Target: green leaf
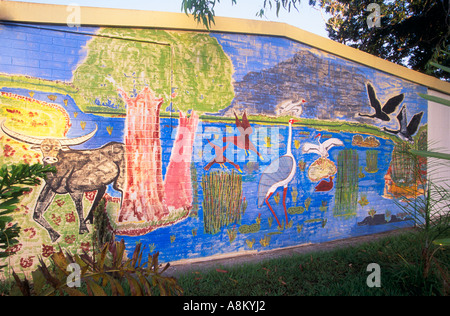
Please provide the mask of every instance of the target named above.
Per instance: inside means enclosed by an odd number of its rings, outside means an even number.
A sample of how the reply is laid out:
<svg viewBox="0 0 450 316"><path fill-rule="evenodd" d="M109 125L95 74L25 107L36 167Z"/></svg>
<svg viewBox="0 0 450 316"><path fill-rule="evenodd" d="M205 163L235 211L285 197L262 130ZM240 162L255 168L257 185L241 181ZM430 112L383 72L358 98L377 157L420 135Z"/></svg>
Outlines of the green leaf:
<svg viewBox="0 0 450 316"><path fill-rule="evenodd" d="M14 211L10 210L6 210L8 211L4 211L0 212L0 216L4 216L12 213Z"/></svg>
<svg viewBox="0 0 450 316"><path fill-rule="evenodd" d="M68 287L64 287L66 288L64 289L67 294L71 296L77 296L75 297L81 296L85 296L87 295L77 289Z"/></svg>
<svg viewBox="0 0 450 316"><path fill-rule="evenodd" d="M20 280L19 276L16 274L14 270L13 269L12 273L16 283L16 285L20 290L23 296L31 296L31 292L30 285L27 279L25 277L24 281Z"/></svg>
<svg viewBox="0 0 450 316"><path fill-rule="evenodd" d="M53 262L65 275L69 275L70 272L67 271L67 267L69 263L61 250L58 252L56 252L51 255L51 258Z"/></svg>
<svg viewBox="0 0 450 316"><path fill-rule="evenodd" d="M446 246L446 247L450 246L450 238L445 238L443 239L438 239L433 241L434 244L442 246Z"/></svg>
<svg viewBox="0 0 450 316"><path fill-rule="evenodd" d="M413 154L418 155L424 157L428 157L441 159L450 160L450 154L435 152L423 151L411 149L409 151Z"/></svg>
<svg viewBox="0 0 450 316"><path fill-rule="evenodd" d="M446 106L450 106L450 100L444 99L439 97L433 96L427 94L419 93L419 96L427 100L434 102L439 103Z"/></svg>
<svg viewBox="0 0 450 316"><path fill-rule="evenodd" d="M1 217L0 218L0 222L3 222L7 223L12 221L14 219L11 217L7 216L3 216Z"/></svg>
<svg viewBox="0 0 450 316"><path fill-rule="evenodd" d="M13 210L16 208L16 204L20 201L19 200L17 197L13 197L0 204L0 209L4 209Z"/></svg>
<svg viewBox="0 0 450 316"><path fill-rule="evenodd" d="M184 11L187 15L188 13L188 2L190 1L186 0L183 0L181 5L182 11Z"/></svg>
<svg viewBox="0 0 450 316"><path fill-rule="evenodd" d="M150 296L152 295L151 286L150 282L146 279L146 278L141 272L137 272L136 274L138 277L141 285L142 285L144 293L147 295L145 296Z"/></svg>
<svg viewBox="0 0 450 316"><path fill-rule="evenodd" d="M42 273L46 280L47 284L51 285L54 289L56 289L60 287L61 285L65 283L61 280L60 280L53 275L52 274L50 270L46 265L42 258L40 257L38 258L40 265L38 268Z"/></svg>
<svg viewBox="0 0 450 316"><path fill-rule="evenodd" d="M450 68L439 64L435 62L430 62L430 66L431 65L435 67L450 73Z"/></svg>
<svg viewBox="0 0 450 316"><path fill-rule="evenodd" d="M135 279L130 275L126 275L126 280L127 278L130 288L130 289L132 296L142 296L142 291L141 287L136 279Z"/></svg>
<svg viewBox="0 0 450 316"><path fill-rule="evenodd" d="M41 294L43 289L46 284L46 282L45 278L43 274L40 270L36 270L32 272L32 275L34 290L38 296Z"/></svg>
<svg viewBox="0 0 450 316"><path fill-rule="evenodd" d="M125 296L124 291L120 283L113 277L108 274L105 274L110 284L113 296Z"/></svg>
<svg viewBox="0 0 450 316"><path fill-rule="evenodd" d="M105 261L108 249L108 248L109 247L105 246L102 251L100 255L100 258L97 264L98 269L101 271L103 271Z"/></svg>
<svg viewBox="0 0 450 316"><path fill-rule="evenodd" d="M87 278L86 281L88 292L90 296L107 296L103 289L95 282L91 279Z"/></svg>

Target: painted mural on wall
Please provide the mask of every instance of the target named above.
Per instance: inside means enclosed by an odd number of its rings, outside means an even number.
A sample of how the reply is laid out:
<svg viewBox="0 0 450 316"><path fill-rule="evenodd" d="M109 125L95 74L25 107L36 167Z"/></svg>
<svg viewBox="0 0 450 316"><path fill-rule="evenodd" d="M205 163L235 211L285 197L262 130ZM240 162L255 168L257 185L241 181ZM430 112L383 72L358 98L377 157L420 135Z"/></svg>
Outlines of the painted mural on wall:
<svg viewBox="0 0 450 316"><path fill-rule="evenodd" d="M11 248L14 267L25 272L36 268L39 256L46 258L60 246L71 251L91 251L111 235L124 239L131 250L139 239L150 252L159 251L161 260L170 261L246 251L258 251L369 234L411 225L412 221L395 205L394 199L406 194L422 194L422 190L401 150L408 146L418 148L426 146L427 104L416 93L427 93L425 88L287 39L252 35L109 28L70 28L29 25L1 25L0 62L1 164L42 163L55 165L57 172L22 198L13 218L22 228L20 244Z"/></svg>

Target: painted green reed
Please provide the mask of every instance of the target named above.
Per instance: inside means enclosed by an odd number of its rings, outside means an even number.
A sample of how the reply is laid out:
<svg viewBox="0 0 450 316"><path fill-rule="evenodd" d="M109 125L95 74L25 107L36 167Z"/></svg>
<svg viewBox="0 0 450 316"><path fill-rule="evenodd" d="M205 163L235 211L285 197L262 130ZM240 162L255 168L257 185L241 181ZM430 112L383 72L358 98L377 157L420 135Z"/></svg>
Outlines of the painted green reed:
<svg viewBox="0 0 450 316"><path fill-rule="evenodd" d="M193 194L193 205L190 214L191 217L196 217L198 214L199 207L198 194L198 179L197 170L194 162L192 162L190 168L191 174L191 178Z"/></svg>
<svg viewBox="0 0 450 316"><path fill-rule="evenodd" d="M356 150L349 149L347 150L343 150L339 153L337 163L337 172L336 187L335 204L333 211L334 216L351 216L356 214L358 197L359 183L358 184L359 178L358 174L359 170L359 156Z"/></svg>
<svg viewBox="0 0 450 316"><path fill-rule="evenodd" d="M391 163L392 171L391 175L392 179L397 185L410 186L414 185L417 181L414 170L415 170L415 163L411 156L407 153L410 146L406 143L397 144L393 151Z"/></svg>
<svg viewBox="0 0 450 316"><path fill-rule="evenodd" d="M376 150L370 150L366 151L366 172L372 173L376 173L378 170L378 151Z"/></svg>
<svg viewBox="0 0 450 316"><path fill-rule="evenodd" d="M406 142L397 143L393 150L391 164L391 174L392 180L396 185L401 186L412 187L422 180L418 178L420 173L416 172L420 169L422 174L425 175L427 166L426 164L426 160L421 160L417 161L410 153L409 150L427 150L428 146L427 140L428 136L427 129L422 127L414 137L414 144L412 145ZM419 163L419 165L415 164Z"/></svg>
<svg viewBox="0 0 450 316"><path fill-rule="evenodd" d="M235 224L240 222L242 213L245 211L246 202L243 196L242 183L242 176L234 172L230 173L220 172L213 172L202 177L203 199L203 218L205 233L212 234L216 234L224 227L230 224Z"/></svg>

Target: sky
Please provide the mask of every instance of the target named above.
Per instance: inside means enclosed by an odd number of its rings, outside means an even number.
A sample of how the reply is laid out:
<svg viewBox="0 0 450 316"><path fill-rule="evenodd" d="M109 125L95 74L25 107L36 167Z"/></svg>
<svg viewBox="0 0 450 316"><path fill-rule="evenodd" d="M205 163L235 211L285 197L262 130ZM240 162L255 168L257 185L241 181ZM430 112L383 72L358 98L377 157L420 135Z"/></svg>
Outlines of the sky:
<svg viewBox="0 0 450 316"><path fill-rule="evenodd" d="M262 8L263 0L256 1L254 0L239 0L236 5L232 5L232 0L222 0L215 8L216 16L219 16L279 22L286 23L304 30L327 38L327 33L325 29L325 22L320 12L307 4L307 1L302 1L298 7L299 11L292 9L290 13L281 9L278 18L274 9L266 13L267 17L261 18L257 17L256 13ZM65 5L72 5L76 4L81 6L102 7L124 9L131 9L153 11L160 11L180 13L182 0L81 0L71 0L67 1L59 0L14 0L17 2L24 2L41 3Z"/></svg>

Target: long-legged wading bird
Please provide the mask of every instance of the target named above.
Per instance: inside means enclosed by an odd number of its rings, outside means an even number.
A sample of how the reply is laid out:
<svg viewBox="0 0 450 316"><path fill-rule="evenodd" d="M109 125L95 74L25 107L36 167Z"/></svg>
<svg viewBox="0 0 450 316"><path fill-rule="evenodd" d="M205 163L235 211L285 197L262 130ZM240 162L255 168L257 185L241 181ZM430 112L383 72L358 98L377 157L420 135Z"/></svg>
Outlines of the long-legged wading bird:
<svg viewBox="0 0 450 316"><path fill-rule="evenodd" d="M294 119L289 119L289 134L286 154L273 161L264 171L260 179L258 189L258 207L262 207L265 202L275 218L279 226L281 226L280 222L269 202L270 198L279 187L283 187L283 204L286 220L286 224L288 224L288 220L286 204L286 197L288 185L293 178L296 172L296 161L291 151L292 135L292 124L298 121Z"/></svg>
<svg viewBox="0 0 450 316"><path fill-rule="evenodd" d="M404 99L404 93L391 98L381 107L381 103L377 97L374 89L370 83L367 83L367 89L370 103L371 107L375 110L375 114L363 114L359 113L359 116L365 117L376 118L380 119L384 121L390 121L389 114L393 113Z"/></svg>
<svg viewBox="0 0 450 316"><path fill-rule="evenodd" d="M389 133L397 135L401 139L411 143L415 143L412 137L417 131L423 115L423 111L414 115L408 125L408 123L406 110L406 106L403 106L401 110L397 116L397 119L400 125L399 130L391 130L384 127L384 130Z"/></svg>

